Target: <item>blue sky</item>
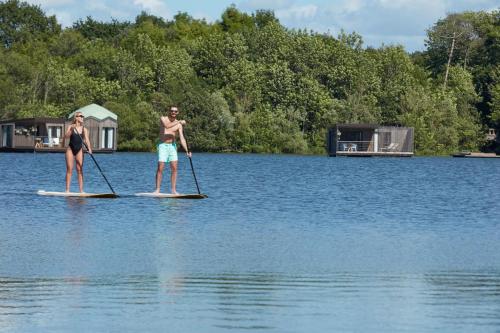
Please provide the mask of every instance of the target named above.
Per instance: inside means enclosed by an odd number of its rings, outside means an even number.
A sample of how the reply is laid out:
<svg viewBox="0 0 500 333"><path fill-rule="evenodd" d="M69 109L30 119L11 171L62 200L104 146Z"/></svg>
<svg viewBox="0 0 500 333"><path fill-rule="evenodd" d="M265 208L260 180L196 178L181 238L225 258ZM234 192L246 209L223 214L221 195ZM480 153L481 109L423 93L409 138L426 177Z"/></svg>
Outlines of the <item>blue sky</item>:
<svg viewBox="0 0 500 333"><path fill-rule="evenodd" d="M439 19L445 17L448 13L484 10L489 11L500 8L500 0L238 0L228 1L220 0L204 1L184 0L180 1L158 0L29 0L28 3L40 5L47 14L54 15L63 26L71 26L76 20L90 16L97 20L108 21L112 18L133 21L142 10L169 20L179 11L186 12L196 18L204 18L210 22L218 20L225 9L233 3L241 11L251 13L258 9L272 9L283 25L290 28L303 28L337 36L341 29L350 32L354 31L362 35L366 46L375 46L399 44L404 46L407 51L424 50L425 31Z"/></svg>

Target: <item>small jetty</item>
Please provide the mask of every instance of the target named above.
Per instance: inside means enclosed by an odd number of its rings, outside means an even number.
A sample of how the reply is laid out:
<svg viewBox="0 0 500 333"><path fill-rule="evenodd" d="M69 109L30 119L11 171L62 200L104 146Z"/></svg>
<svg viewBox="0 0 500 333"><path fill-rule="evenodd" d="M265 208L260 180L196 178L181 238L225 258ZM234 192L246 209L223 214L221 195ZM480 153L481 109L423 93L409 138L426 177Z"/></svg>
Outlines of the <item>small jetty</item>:
<svg viewBox="0 0 500 333"><path fill-rule="evenodd" d="M452 154L453 157L466 158L500 158L500 156L495 154L496 153L491 153L473 152L462 152L458 153Z"/></svg>

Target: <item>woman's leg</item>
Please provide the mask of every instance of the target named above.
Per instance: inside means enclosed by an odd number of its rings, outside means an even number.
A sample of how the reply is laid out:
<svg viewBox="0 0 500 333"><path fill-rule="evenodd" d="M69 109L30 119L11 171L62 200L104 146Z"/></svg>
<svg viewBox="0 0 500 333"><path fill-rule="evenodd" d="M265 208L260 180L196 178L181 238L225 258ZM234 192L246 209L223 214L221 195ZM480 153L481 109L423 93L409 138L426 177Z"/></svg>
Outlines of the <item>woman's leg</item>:
<svg viewBox="0 0 500 333"><path fill-rule="evenodd" d="M83 149L82 149L77 153L76 158L76 167L78 176L78 180L79 188L80 192L83 193L83 162L84 158Z"/></svg>
<svg viewBox="0 0 500 333"><path fill-rule="evenodd" d="M72 155L71 149L68 148L65 153L66 165L67 170L66 171L66 192L69 192L70 190L71 179L73 166L74 161L73 160L73 153Z"/></svg>

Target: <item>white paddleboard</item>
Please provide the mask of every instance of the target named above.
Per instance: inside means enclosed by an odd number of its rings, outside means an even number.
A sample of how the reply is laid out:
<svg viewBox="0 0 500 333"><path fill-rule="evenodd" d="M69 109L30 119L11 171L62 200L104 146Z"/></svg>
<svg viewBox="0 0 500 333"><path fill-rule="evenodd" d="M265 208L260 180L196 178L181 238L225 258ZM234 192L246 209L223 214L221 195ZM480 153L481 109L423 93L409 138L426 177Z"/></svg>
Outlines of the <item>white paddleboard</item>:
<svg viewBox="0 0 500 333"><path fill-rule="evenodd" d="M148 197L160 198L181 199L203 199L208 197L207 195L203 194L179 194L159 193L148 192L144 193L135 193L135 196Z"/></svg>
<svg viewBox="0 0 500 333"><path fill-rule="evenodd" d="M111 193L92 193L60 192L52 192L43 190L39 190L37 193L38 195L49 196L71 197L95 198L117 198L118 196L117 194Z"/></svg>

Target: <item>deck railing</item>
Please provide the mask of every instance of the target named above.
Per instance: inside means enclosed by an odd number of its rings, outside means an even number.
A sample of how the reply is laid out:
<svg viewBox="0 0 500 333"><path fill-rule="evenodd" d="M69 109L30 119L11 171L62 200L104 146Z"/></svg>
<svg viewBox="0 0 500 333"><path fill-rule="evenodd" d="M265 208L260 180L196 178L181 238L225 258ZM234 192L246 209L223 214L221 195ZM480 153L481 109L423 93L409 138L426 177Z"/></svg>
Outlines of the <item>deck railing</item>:
<svg viewBox="0 0 500 333"><path fill-rule="evenodd" d="M373 143L370 141L338 141L337 146L337 151L356 152L368 151L372 151L373 149L369 146Z"/></svg>
<svg viewBox="0 0 500 333"><path fill-rule="evenodd" d="M35 148L41 148L39 149L48 148L59 148L63 147L63 143L62 138L57 138L53 137L49 138L48 136L36 136L35 139Z"/></svg>
<svg viewBox="0 0 500 333"><path fill-rule="evenodd" d="M374 142L370 141L339 141L337 144L337 152L375 152ZM400 152L404 151L399 143L393 143L383 145L379 144L376 152L383 153L389 153Z"/></svg>

